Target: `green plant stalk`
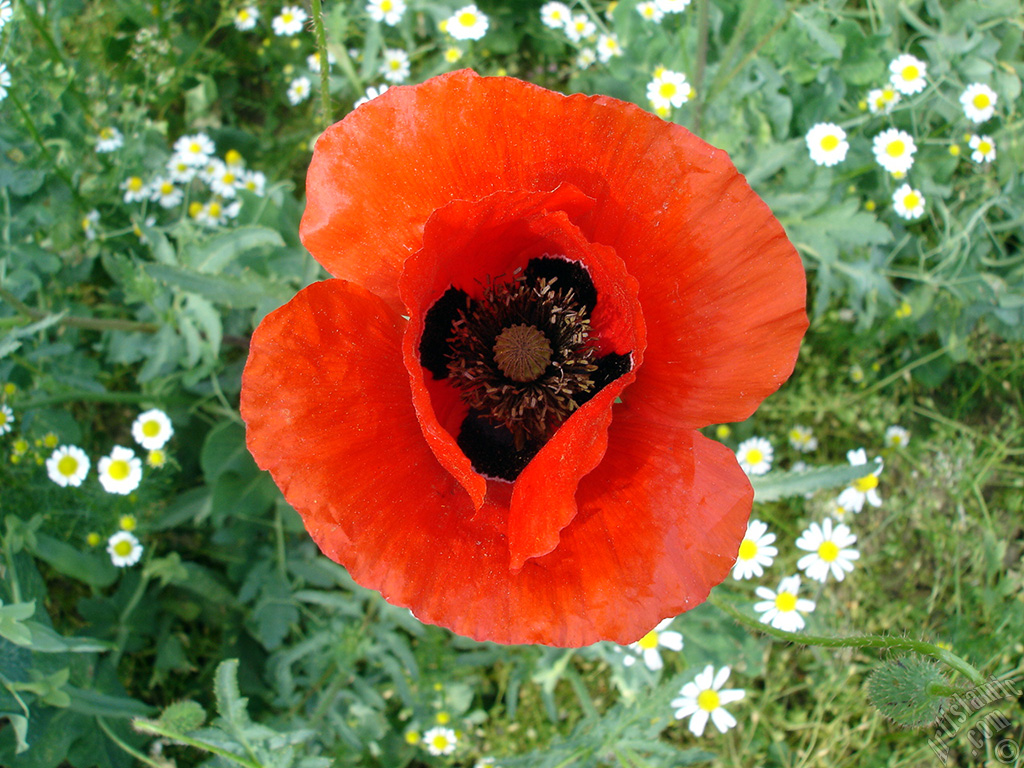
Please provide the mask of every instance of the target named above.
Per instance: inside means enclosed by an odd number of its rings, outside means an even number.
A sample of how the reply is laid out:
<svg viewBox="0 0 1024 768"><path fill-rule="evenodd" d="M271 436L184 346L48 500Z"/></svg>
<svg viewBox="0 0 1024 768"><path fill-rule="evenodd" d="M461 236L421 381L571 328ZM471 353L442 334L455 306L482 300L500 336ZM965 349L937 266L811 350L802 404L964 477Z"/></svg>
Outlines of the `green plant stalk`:
<svg viewBox="0 0 1024 768"><path fill-rule="evenodd" d="M950 667L977 685L984 684L985 679L977 669L959 656L934 644L902 638L873 635L842 637L831 637L808 635L780 630L763 623L743 613L732 604L713 593L708 597L708 602L729 615L749 629L758 631L777 639L804 645L831 648L872 648L909 651L934 658Z"/></svg>
<svg viewBox="0 0 1024 768"><path fill-rule="evenodd" d="M74 316L65 316L57 324L89 330L103 331L108 330L134 332L156 333L161 328L160 324L117 319L103 319ZM25 318L25 322L41 320L47 317L48 313L34 309L27 305L6 289L0 286L0 298L9 304ZM5 325L9 323L9 319L5 319Z"/></svg>
<svg viewBox="0 0 1024 768"><path fill-rule="evenodd" d="M47 147L44 140L38 131L31 115L14 92L9 91L7 97L21 116L24 123L36 144L53 169L54 173L66 184L79 207L84 208L88 206L80 195L71 178L59 165Z"/></svg>
<svg viewBox="0 0 1024 768"><path fill-rule="evenodd" d="M115 734L111 730L102 717L96 717L97 722L108 738L124 751L140 762L153 768L162 768L167 764L158 762L139 752L126 743Z"/></svg>
<svg viewBox="0 0 1024 768"><path fill-rule="evenodd" d="M311 7L317 51L320 63L320 86L321 116L322 126L325 130L332 122L329 88L329 64L321 0L312 0Z"/></svg>
<svg viewBox="0 0 1024 768"><path fill-rule="evenodd" d="M164 737L176 742L197 748L213 754L248 768L264 768L261 763L254 760L250 760L224 749L190 737L177 731L170 729L155 721L136 719L133 722L133 727L140 732Z"/></svg>

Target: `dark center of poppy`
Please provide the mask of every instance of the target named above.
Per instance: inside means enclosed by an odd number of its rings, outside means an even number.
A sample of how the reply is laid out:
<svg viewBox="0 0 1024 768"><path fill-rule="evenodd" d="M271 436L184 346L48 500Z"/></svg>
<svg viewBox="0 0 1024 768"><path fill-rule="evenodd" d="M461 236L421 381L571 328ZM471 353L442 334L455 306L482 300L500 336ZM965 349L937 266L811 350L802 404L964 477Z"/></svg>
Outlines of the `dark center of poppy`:
<svg viewBox="0 0 1024 768"><path fill-rule="evenodd" d="M590 318L598 297L584 266L561 258L545 257L531 260L525 270L506 282L489 282L479 300L452 286L427 312L420 347L422 364L438 379L447 379L470 409L456 440L477 471L494 478L513 480L565 420L603 386L630 369L629 355L611 354L598 358Z"/></svg>

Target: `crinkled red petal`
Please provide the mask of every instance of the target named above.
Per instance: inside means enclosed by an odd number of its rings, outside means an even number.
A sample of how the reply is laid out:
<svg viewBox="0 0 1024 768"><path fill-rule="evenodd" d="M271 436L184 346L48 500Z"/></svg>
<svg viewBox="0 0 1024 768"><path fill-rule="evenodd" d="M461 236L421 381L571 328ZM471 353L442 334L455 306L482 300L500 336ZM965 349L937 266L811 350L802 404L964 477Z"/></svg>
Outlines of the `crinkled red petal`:
<svg viewBox="0 0 1024 768"><path fill-rule="evenodd" d="M577 646L599 641L634 642L661 619L697 605L728 572L742 538L752 490L730 450L691 431L647 421L641 409L619 408L609 429L609 447L598 469L581 480L578 493L579 513L562 531L558 548L512 572L506 530L507 500L488 498L475 515L467 495L437 461L418 427L401 355L404 320L377 297L352 284L331 279L308 287L282 308L268 316L255 333L243 378L242 413L248 427L248 444L259 465L270 472L325 554L348 568L354 579L425 620L481 640Z"/></svg>
<svg viewBox="0 0 1024 768"><path fill-rule="evenodd" d="M626 396L673 423L694 426L744 419L790 375L806 325L804 276L799 258L777 221L723 153L689 133L634 106L607 97L565 96L510 78L482 78L467 70L443 75L416 86L394 88L350 114L320 137L308 177L308 203L300 234L312 254L334 274L357 281L398 307L398 277L405 259L421 246L424 224L432 212L453 200L474 200L500 190L545 191L570 183L596 202L586 220L575 221L589 240L611 246L640 284L640 300L650 329L645 373Z"/></svg>
<svg viewBox="0 0 1024 768"><path fill-rule="evenodd" d="M399 285L410 319L403 346L404 360L410 376L414 403L424 435L440 461L467 490L476 509L484 503L488 485L456 444L457 425L444 417L452 405L443 382L435 382L420 364L419 349L426 310L452 285L478 297L486 280L512 276L536 256L558 255L585 265L593 281L599 298L592 317L601 353L632 354L633 370L605 387L566 421L516 480L507 522L512 568L518 570L527 559L545 554L557 547L559 532L576 514L575 490L580 479L595 468L604 455L613 402L632 381L643 360L645 328L637 299L637 285L610 247L588 242L572 221L585 213L594 203L573 187L564 185L550 192L495 193L478 201L455 201L435 211L426 223L423 248L407 261Z"/></svg>

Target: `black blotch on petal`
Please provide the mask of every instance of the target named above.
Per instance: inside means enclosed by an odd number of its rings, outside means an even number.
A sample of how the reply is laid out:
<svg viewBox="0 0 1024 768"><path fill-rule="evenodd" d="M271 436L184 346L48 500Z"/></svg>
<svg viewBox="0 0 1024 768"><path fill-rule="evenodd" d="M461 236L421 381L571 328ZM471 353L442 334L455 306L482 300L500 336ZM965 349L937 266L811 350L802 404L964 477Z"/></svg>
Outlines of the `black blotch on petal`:
<svg viewBox="0 0 1024 768"><path fill-rule="evenodd" d="M588 313L594 310L597 300L597 292L588 272L582 264L561 258L539 257L529 261L524 272L524 276L528 284L536 282L541 279L556 280L554 287L564 291L571 288L578 302L585 307Z"/></svg>
<svg viewBox="0 0 1024 768"><path fill-rule="evenodd" d="M475 411L471 411L463 421L456 443L470 461L473 469L484 476L510 481L514 481L541 448L540 444L529 444L521 450L515 450L513 436L510 430L504 426L495 425Z"/></svg>
<svg viewBox="0 0 1024 768"><path fill-rule="evenodd" d="M597 368L591 376L594 386L590 391L574 398L578 405L585 403L604 387L627 372L631 369L631 353L622 354L610 353L594 361Z"/></svg>
<svg viewBox="0 0 1024 768"><path fill-rule="evenodd" d="M447 291L432 305L425 315L423 332L419 347L421 365L432 373L435 379L443 379L448 377L448 360L449 346L447 339L452 338L452 323L459 318L459 310L467 310L469 306L468 294L460 289L449 287Z"/></svg>

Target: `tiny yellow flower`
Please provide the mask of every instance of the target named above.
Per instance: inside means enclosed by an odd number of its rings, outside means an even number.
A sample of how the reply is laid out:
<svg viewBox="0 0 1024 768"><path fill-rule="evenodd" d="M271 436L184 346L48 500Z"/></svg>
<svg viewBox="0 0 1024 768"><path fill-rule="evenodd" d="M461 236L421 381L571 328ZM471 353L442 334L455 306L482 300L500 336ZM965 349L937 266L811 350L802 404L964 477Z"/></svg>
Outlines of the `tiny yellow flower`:
<svg viewBox="0 0 1024 768"><path fill-rule="evenodd" d="M961 152L960 145L954 143L954 144L950 145L949 150L949 154L954 157L958 157Z"/></svg>
<svg viewBox="0 0 1024 768"><path fill-rule="evenodd" d="M42 439L43 446L47 448L52 449L56 447L59 443L59 439L57 435L52 432L48 432Z"/></svg>
<svg viewBox="0 0 1024 768"><path fill-rule="evenodd" d="M437 723L441 725L445 725L449 723L451 719L451 717L449 713L445 711L439 711L436 715L436 719Z"/></svg>
<svg viewBox="0 0 1024 768"><path fill-rule="evenodd" d="M132 515L122 515L119 520L119 529L126 531L134 531L137 527L137 519Z"/></svg>
<svg viewBox="0 0 1024 768"><path fill-rule="evenodd" d="M17 386L12 382L6 382L3 388L3 391L6 396L10 396L14 395L17 391Z"/></svg>
<svg viewBox="0 0 1024 768"><path fill-rule="evenodd" d="M867 200L864 204L865 210L871 212L875 210L877 206L874 200Z"/></svg>
<svg viewBox="0 0 1024 768"><path fill-rule="evenodd" d="M102 539L99 533L95 532L91 532L87 534L86 541L87 545L91 547L96 547L101 543Z"/></svg>
<svg viewBox="0 0 1024 768"><path fill-rule="evenodd" d="M894 314L897 319L904 319L908 317L912 314L912 307L905 299L896 310Z"/></svg>
<svg viewBox="0 0 1024 768"><path fill-rule="evenodd" d="M724 424L717 426L715 432L717 439L721 440L725 440L731 436L731 426Z"/></svg>
<svg viewBox="0 0 1024 768"><path fill-rule="evenodd" d="M408 744L413 745L417 744L421 739L421 735L418 731L414 730L410 730L405 733L405 740Z"/></svg>

